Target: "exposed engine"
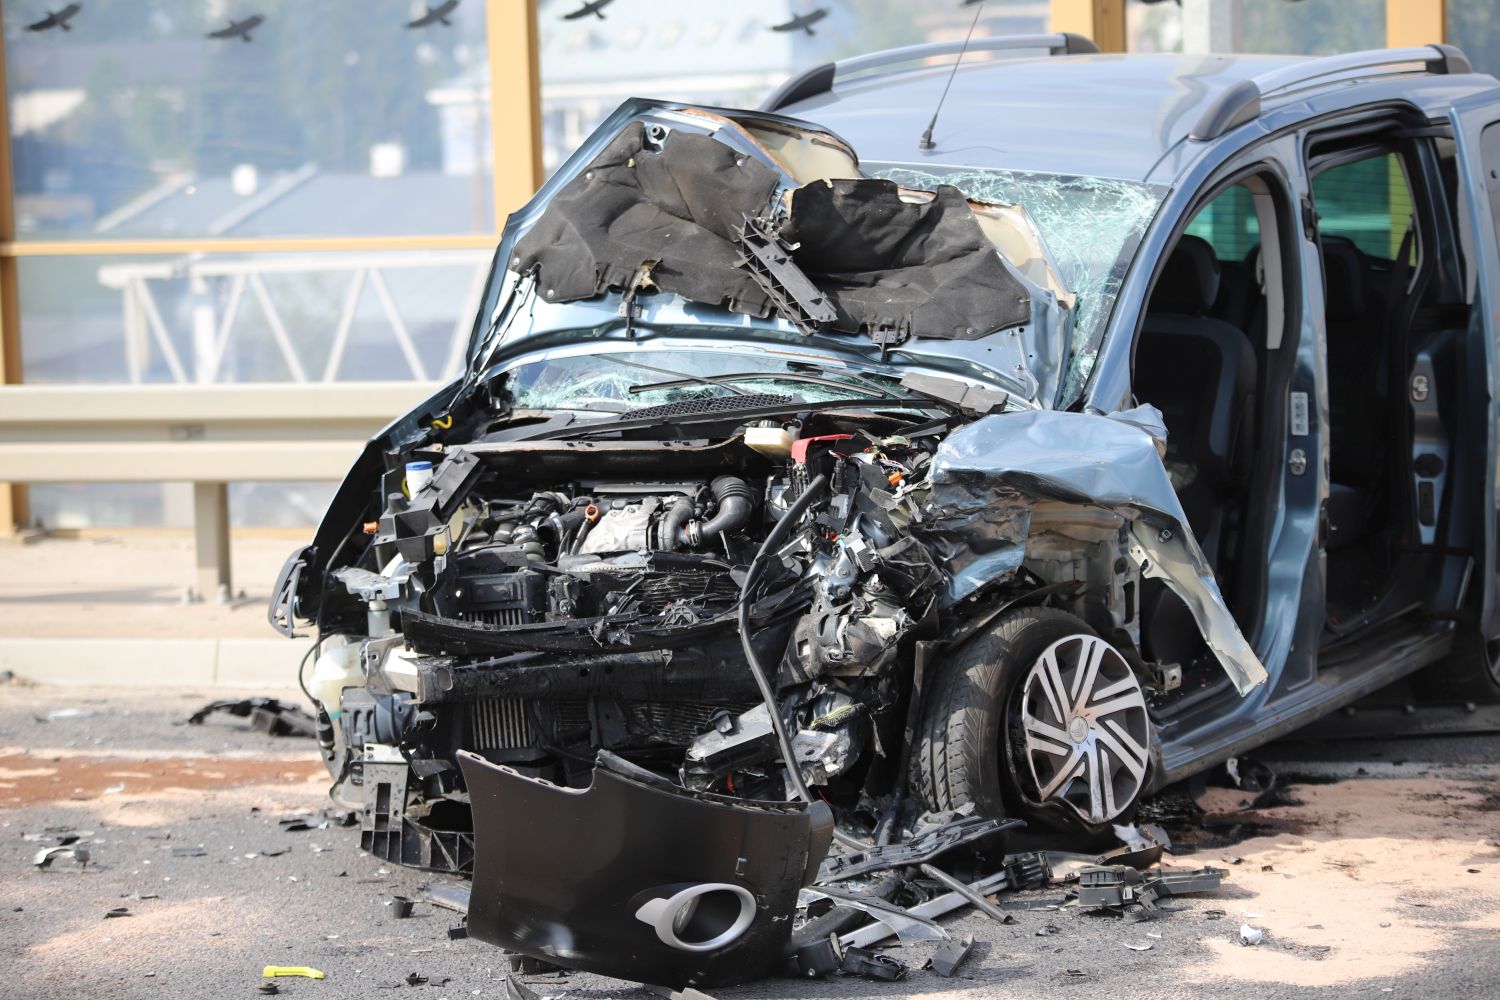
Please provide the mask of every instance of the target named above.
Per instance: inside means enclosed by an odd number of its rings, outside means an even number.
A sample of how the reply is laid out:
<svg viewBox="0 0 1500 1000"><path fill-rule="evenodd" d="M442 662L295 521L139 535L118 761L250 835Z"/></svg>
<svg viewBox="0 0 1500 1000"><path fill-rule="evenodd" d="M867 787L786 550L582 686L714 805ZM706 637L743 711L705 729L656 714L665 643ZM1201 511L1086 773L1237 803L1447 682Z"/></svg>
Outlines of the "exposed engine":
<svg viewBox="0 0 1500 1000"><path fill-rule="evenodd" d="M896 744L905 689L894 666L909 657L920 626L932 627L943 575L914 530L920 526L928 465L948 422L881 422L918 431L904 435L822 419L817 429L766 421L721 440L615 442L584 448L576 442L482 442L419 454L385 475L386 510L366 528L374 556L332 574L365 608L365 641L332 642L320 657L313 687L339 725L325 739L330 755L349 753L339 789L351 804L369 802L371 791L349 787L410 769L425 784L409 816L441 829L447 809L464 794L451 758L460 747L560 784L586 784L598 748L612 750L694 788L747 797L786 799L797 783L782 766L778 733L755 677L758 670L775 693L784 735L800 763L800 779L856 801L882 724ZM393 860L430 863L392 848Z"/></svg>

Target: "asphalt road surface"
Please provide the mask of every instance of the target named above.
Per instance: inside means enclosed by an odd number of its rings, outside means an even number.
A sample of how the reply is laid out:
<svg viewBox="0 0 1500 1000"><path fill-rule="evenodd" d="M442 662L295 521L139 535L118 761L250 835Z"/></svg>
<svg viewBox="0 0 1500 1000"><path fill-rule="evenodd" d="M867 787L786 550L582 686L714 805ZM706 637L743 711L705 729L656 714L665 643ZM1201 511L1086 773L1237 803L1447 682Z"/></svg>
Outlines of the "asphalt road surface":
<svg viewBox="0 0 1500 1000"><path fill-rule="evenodd" d="M420 902L409 920L394 920L387 903L393 895L416 896L429 877L360 854L356 829L283 830L278 820L324 807L326 776L305 740L269 738L227 718L188 728L181 721L215 692L106 691L4 685L0 687L0 961L6 997L91 998L256 997L264 965L313 966L327 978L279 980L281 996L321 1000L397 996L431 1000L505 996L506 957L493 947L447 936L458 915ZM1224 866L1231 874L1217 894L1169 900L1160 919L1144 924L1065 911L1025 911L1007 926L973 914L946 924L980 942L955 979L922 970L929 946L891 948L913 971L896 984L841 977L811 982L774 979L714 992L718 997L1026 996L1407 997L1500 996L1500 735L1456 736L1278 744L1257 755L1280 773L1285 786L1273 805L1247 810L1248 794L1224 786L1192 789L1204 816L1174 823L1179 866ZM543 997L649 997L640 986L593 976L552 974L524 980ZM30 862L50 828L85 832L92 860L82 871L68 859L40 871ZM1234 941L1242 923L1264 930L1262 944L1245 948ZM1169 819L1191 797L1185 789L1163 803ZM412 972L428 982L407 986Z"/></svg>

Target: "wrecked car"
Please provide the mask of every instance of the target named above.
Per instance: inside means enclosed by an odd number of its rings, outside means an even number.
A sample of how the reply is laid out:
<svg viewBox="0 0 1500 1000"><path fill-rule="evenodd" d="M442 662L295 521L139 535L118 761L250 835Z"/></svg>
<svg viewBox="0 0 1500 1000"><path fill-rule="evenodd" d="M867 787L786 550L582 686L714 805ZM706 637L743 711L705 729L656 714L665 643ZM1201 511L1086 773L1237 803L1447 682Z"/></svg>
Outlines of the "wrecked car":
<svg viewBox="0 0 1500 1000"><path fill-rule="evenodd" d="M1500 164L1500 94L1450 47L1316 59L1089 56L1076 38L976 40L1054 54L961 65L931 141L918 142L947 74L903 51L809 72L753 112L627 101L507 224L472 337L466 373L368 443L312 540L286 561L270 611L274 626L317 636L304 671L336 800L362 812L362 847L386 861L475 877L470 934L539 959L671 985L735 981L777 968L798 896L835 839L857 848L902 842L925 816L956 810L1026 821L1015 837L1084 841L1129 820L1142 796L1431 664L1427 683L1473 697L1496 694L1495 310L1483 306L1500 288L1488 167Z"/></svg>

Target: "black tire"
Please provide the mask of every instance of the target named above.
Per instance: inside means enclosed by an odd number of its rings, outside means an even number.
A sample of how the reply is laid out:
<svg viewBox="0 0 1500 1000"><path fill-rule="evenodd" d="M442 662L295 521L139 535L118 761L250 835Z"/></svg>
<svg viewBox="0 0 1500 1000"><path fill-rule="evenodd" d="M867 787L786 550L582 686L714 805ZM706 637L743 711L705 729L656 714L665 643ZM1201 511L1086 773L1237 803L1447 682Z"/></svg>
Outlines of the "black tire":
<svg viewBox="0 0 1500 1000"><path fill-rule="evenodd" d="M984 632L952 652L929 682L909 775L910 787L927 810L954 810L972 801L978 814L993 817L1013 816L1026 820L1029 832L1052 830L1094 839L1110 833L1110 824L1091 824L1063 805L1035 802L1035 790L1024 787L1012 748L1019 708L1021 683L1033 663L1053 642L1077 634L1098 634L1077 617L1055 609L1029 607L1005 613ZM1128 823L1135 803L1113 822Z"/></svg>
<svg viewBox="0 0 1500 1000"><path fill-rule="evenodd" d="M1425 700L1442 704L1500 704L1500 640L1484 638L1473 625L1459 624L1453 649L1446 659L1424 669L1413 678L1414 685Z"/></svg>

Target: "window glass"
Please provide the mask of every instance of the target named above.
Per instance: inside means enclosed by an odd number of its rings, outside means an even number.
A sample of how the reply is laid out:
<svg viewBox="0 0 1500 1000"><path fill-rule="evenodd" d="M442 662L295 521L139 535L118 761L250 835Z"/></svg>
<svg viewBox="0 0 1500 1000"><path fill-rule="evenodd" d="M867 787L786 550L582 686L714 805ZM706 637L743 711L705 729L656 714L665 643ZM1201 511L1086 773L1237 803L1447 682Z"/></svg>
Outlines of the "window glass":
<svg viewBox="0 0 1500 1000"><path fill-rule="evenodd" d="M493 231L484 3L461 2L444 23L410 28L415 6L407 0L322 3L303 0L260 0L247 6L180 0L86 0L63 26L43 27L48 9L66 10L65 4L9 3L2 5L19 238L94 238L415 234ZM233 27L230 37L206 37Z"/></svg>
<svg viewBox="0 0 1500 1000"><path fill-rule="evenodd" d="M1158 0L1127 0L1127 37L1129 52L1222 52L1318 55L1385 47L1385 0L1263 0L1234 4L1211 4L1206 0L1190 0L1186 3L1165 3ZM1210 21L1209 12L1223 12L1220 22ZM1478 6L1492 0L1472 0Z"/></svg>
<svg viewBox="0 0 1500 1000"><path fill-rule="evenodd" d="M1411 225L1413 210L1412 200L1400 159L1396 154L1384 154L1329 168L1312 179L1312 192L1319 219L1319 231L1322 236L1347 239L1371 257L1391 262L1398 257L1403 239Z"/></svg>
<svg viewBox="0 0 1500 1000"><path fill-rule="evenodd" d="M1242 262L1259 243L1260 235L1252 197L1249 191L1241 185L1235 185L1220 193L1194 217L1185 231L1208 242L1221 262Z"/></svg>
<svg viewBox="0 0 1500 1000"><path fill-rule="evenodd" d="M578 9L579 0L541 0L538 18L544 168L550 173L626 98L638 96L726 107L754 107L787 78L828 61L875 50L964 38L975 18L975 6L912 3L907 0L845 0L831 5L796 2L748 3L743 0L698 0L683 4L614 3L606 19L564 17ZM1046 33L1049 13L1046 0L988 0L980 11L975 36ZM772 30L798 16L825 9L826 16L808 25L809 29ZM986 58L977 52L969 60Z"/></svg>

